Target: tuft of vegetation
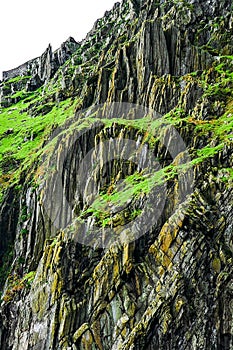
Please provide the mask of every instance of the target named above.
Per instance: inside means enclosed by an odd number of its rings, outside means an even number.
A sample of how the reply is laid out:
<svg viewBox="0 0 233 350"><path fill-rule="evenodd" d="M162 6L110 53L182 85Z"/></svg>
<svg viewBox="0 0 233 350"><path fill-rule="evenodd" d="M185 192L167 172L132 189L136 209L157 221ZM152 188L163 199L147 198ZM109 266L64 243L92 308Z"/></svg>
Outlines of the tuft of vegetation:
<svg viewBox="0 0 233 350"><path fill-rule="evenodd" d="M16 274L10 274L8 277L7 285L7 289L4 294L2 298L3 301L7 303L13 300L16 295L26 288L30 288L34 280L36 272L34 271L32 271L28 273L21 278Z"/></svg>

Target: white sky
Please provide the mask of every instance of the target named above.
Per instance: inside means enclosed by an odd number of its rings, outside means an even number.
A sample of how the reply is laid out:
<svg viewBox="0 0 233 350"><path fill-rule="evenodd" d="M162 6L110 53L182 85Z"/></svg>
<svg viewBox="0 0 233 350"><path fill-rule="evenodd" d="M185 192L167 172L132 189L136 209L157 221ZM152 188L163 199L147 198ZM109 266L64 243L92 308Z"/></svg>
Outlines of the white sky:
<svg viewBox="0 0 233 350"><path fill-rule="evenodd" d="M70 36L74 37L76 41L80 41L91 29L95 21L99 18L103 16L106 10L110 10L116 2L121 0L41 0L37 2L30 0L2 0L0 4L0 80L2 75L2 71L11 69L16 67L30 59L41 55L45 50L50 42L54 51Z"/></svg>

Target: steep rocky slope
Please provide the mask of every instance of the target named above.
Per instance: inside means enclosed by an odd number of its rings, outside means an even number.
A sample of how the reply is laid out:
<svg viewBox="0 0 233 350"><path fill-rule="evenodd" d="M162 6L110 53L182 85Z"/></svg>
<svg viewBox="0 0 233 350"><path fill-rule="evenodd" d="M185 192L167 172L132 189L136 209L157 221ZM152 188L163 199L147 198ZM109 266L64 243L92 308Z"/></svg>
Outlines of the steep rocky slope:
<svg viewBox="0 0 233 350"><path fill-rule="evenodd" d="M233 72L233 21L231 0L148 1L134 0L123 0L96 22L93 28L80 44L70 38L55 52L49 47L43 55L9 72L4 72L0 88L0 284L2 292L0 311L0 346L2 350L61 349L178 350L188 349L229 350L233 348L233 287L232 282L233 182L233 98L232 94Z"/></svg>

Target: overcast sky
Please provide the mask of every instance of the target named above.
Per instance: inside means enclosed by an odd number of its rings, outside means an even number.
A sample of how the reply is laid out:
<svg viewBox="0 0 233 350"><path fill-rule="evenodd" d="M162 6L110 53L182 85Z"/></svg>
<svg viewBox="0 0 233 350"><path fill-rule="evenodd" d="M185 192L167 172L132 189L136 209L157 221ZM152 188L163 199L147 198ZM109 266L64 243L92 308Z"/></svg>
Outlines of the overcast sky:
<svg viewBox="0 0 233 350"><path fill-rule="evenodd" d="M50 42L54 51L70 36L72 36L78 41L84 38L87 33L92 27L95 21L104 15L105 11L111 9L117 0L42 0L38 1L26 0L3 0L0 4L0 80L2 75L2 71L11 69L16 67L30 59L41 55L47 47Z"/></svg>

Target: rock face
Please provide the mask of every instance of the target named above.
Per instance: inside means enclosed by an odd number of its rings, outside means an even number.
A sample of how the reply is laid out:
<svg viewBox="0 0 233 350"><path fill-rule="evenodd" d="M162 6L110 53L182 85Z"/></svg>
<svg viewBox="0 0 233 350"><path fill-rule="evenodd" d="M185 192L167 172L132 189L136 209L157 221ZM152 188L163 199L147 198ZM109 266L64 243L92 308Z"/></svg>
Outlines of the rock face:
<svg viewBox="0 0 233 350"><path fill-rule="evenodd" d="M233 151L233 85L232 1L228 0L157 1L123 0L96 22L93 28L81 43L77 43L71 38L55 52L49 47L42 56L4 74L0 89L1 114L11 123L18 118L21 126L8 124L5 131L0 129L0 147L13 137L12 150L4 153L5 158L0 158L0 261L2 300L0 308L0 346L2 350L70 349L75 350L177 350L231 350L233 346L233 287L232 283L233 241Z"/></svg>
<svg viewBox="0 0 233 350"><path fill-rule="evenodd" d="M33 91L37 89L47 82L50 78L51 79L56 72L72 55L77 49L79 45L71 36L68 40L63 43L59 49L52 53L52 48L50 44L43 54L39 57L31 60L27 62L12 70L3 72L3 81L8 81L8 88L6 89L0 87L0 104L4 106L11 105L12 102L15 103L15 99L10 96L14 96L15 92L22 90L25 86L26 91ZM20 82L14 80L21 76L22 78Z"/></svg>
<svg viewBox="0 0 233 350"><path fill-rule="evenodd" d="M62 44L60 48L53 53L52 50L51 45L49 45L45 52L39 57L31 60L25 63L14 69L7 71L3 71L3 80L9 80L19 76L23 76L32 75L38 75L43 83L46 79L50 79L55 72L60 66L64 64L67 59L71 57L72 53L77 49L78 43L71 37Z"/></svg>

